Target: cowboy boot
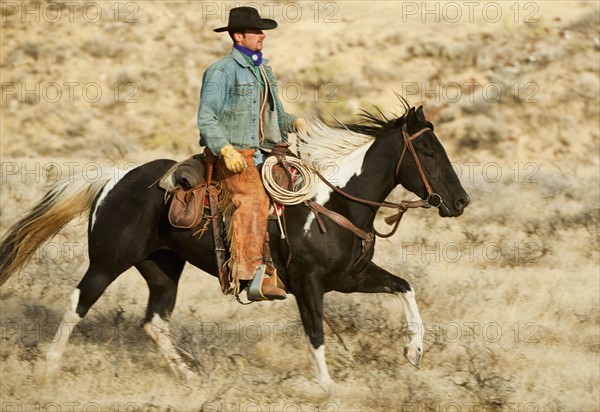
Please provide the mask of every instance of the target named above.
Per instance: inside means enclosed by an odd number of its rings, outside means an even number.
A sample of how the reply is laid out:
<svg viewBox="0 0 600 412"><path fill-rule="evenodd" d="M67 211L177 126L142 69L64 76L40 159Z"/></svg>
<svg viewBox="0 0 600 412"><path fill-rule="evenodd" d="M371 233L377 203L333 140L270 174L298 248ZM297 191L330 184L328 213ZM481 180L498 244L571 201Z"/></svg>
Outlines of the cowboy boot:
<svg viewBox="0 0 600 412"><path fill-rule="evenodd" d="M273 300L280 300L286 298L286 294L284 290L277 287L277 277L275 272L268 272L267 265L261 264L257 271L256 276L249 286L247 292L248 299L252 301Z"/></svg>
<svg viewBox="0 0 600 412"><path fill-rule="evenodd" d="M235 208L232 217L233 234L231 239L232 249L232 277L235 282L254 279L260 266L263 262L263 248L266 232L269 207L269 199L264 189L258 169L253 160L254 149L243 149L239 151L245 159L247 166L241 173L235 173L227 169L221 158L217 164L218 171L226 186L232 195L232 202ZM286 299L285 291L277 287L269 276L260 273L260 295L266 299Z"/></svg>

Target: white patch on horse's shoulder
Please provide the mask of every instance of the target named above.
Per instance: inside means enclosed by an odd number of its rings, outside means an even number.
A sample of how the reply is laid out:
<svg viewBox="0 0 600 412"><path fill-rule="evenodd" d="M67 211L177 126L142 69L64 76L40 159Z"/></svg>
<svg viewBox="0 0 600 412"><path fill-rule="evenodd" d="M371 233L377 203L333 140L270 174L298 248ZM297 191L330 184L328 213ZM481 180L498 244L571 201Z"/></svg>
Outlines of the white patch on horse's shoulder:
<svg viewBox="0 0 600 412"><path fill-rule="evenodd" d="M90 225L92 231L97 218L97 214L100 207L102 203L108 194L114 187L131 169L125 170L121 170L119 169L115 172L111 170L110 173L114 173L112 179L108 181L101 191L98 198L91 216Z"/></svg>
<svg viewBox="0 0 600 412"><path fill-rule="evenodd" d="M327 175L323 174L324 178L337 187L343 189L353 176L359 176L362 172L365 154L371 146L374 141L370 141L347 156L340 158L337 162L330 164L334 167L328 167L333 171ZM333 190L322 181L318 185L315 200L317 203L324 204L328 201Z"/></svg>
<svg viewBox="0 0 600 412"><path fill-rule="evenodd" d="M365 156L374 141L373 137L364 135L345 129L337 129L331 128L318 120L309 120L308 124L309 132L300 136L304 142L300 148L300 152L307 163L316 168L329 182L342 189L344 188L353 176L359 176L362 172ZM323 205L329 200L333 190L320 180L317 186L314 201ZM308 234L312 223L315 218L314 214L310 213L303 227L304 233Z"/></svg>

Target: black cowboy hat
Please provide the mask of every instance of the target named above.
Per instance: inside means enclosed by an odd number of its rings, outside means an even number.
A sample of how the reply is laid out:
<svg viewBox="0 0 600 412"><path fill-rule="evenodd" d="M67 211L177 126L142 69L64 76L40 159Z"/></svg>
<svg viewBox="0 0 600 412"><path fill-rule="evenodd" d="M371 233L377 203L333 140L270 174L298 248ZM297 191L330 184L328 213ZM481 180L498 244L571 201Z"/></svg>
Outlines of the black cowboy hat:
<svg viewBox="0 0 600 412"><path fill-rule="evenodd" d="M230 9L228 26L214 29L215 32L232 31L240 31L252 29L257 30L266 30L275 29L277 26L277 22L271 19L262 19L257 10L251 7L239 7Z"/></svg>

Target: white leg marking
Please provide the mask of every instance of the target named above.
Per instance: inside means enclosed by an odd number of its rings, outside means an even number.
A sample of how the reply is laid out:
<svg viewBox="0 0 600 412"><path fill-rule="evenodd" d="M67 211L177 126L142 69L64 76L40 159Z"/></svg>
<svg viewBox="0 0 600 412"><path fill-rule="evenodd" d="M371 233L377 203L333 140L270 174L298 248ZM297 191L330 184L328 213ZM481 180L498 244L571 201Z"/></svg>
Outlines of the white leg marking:
<svg viewBox="0 0 600 412"><path fill-rule="evenodd" d="M414 365L418 367L420 363L423 352L423 338L424 330L422 320L417 307L414 290L408 292L399 294L404 310L408 327L409 334L411 335L411 340L404 348L404 356Z"/></svg>
<svg viewBox="0 0 600 412"><path fill-rule="evenodd" d="M180 374L187 378L192 378L195 376L179 355L171 339L169 329L169 323L161 318L158 314L154 314L152 320L144 325L144 329L149 336L151 337L167 361L167 362L170 367L176 374Z"/></svg>
<svg viewBox="0 0 600 412"><path fill-rule="evenodd" d="M104 172L108 173L114 173L113 177L103 188L99 196L92 214L91 215L91 229L93 230L94 225L97 218L97 214L100 207L102 203L108 194L121 179L132 169L124 170L119 169L113 170Z"/></svg>
<svg viewBox="0 0 600 412"><path fill-rule="evenodd" d="M72 293L69 307L63 317L53 341L51 343L47 352L47 360L57 363L61 359L71 334L75 326L80 322L81 318L76 311L79 300L80 291L77 287Z"/></svg>
<svg viewBox="0 0 600 412"><path fill-rule="evenodd" d="M329 390L333 382L329 374L326 362L325 351L325 346L321 345L316 350L309 341L309 346L314 359L316 372L316 379L318 384L325 390Z"/></svg>

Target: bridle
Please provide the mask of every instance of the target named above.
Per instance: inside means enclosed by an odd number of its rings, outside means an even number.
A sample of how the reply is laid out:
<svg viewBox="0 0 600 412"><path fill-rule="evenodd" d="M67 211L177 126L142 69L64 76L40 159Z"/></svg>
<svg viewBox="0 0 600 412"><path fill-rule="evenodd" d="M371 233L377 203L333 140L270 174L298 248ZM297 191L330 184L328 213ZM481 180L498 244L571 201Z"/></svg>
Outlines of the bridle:
<svg viewBox="0 0 600 412"><path fill-rule="evenodd" d="M419 173L428 193L427 199L421 199L414 201L401 201L400 203L386 202L378 202L356 197L347 193L335 186L322 176L316 169L315 172L322 181L334 191L350 200L363 204L372 206L390 208L399 210L396 214L383 218L388 225L393 225L392 229L389 233L383 234L374 229L374 232L378 237L385 238L391 237L396 231L403 215L409 208L428 208L432 206L438 208L443 206L443 201L440 195L433 191L428 181L415 150L412 141L432 128L426 127L409 136L405 122L402 128L404 146L398 162L395 169L395 178L399 181L400 170L403 159L407 149L412 155ZM305 203L313 212L318 218L318 213L327 214L328 209L311 201ZM337 222L339 224L354 232L363 239L366 234L344 218L344 224ZM363 233L358 235L357 230ZM337 213L329 211L331 213Z"/></svg>
<svg viewBox="0 0 600 412"><path fill-rule="evenodd" d="M407 149L407 147L412 155L418 171L428 193L427 202L429 206L440 207L443 203L441 196L433 191L430 185L422 167L413 145L412 141L424 133L431 130L428 126L409 136L406 123L403 124L402 131L404 142L404 146L400 157L396 167L396 179L399 180L401 164Z"/></svg>

